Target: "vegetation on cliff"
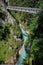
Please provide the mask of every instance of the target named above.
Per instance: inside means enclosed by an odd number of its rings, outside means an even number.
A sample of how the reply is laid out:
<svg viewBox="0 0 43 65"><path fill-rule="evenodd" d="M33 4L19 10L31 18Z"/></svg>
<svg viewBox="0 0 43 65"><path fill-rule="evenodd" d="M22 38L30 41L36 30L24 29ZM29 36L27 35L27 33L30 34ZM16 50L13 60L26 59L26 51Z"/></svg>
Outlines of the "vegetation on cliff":
<svg viewBox="0 0 43 65"><path fill-rule="evenodd" d="M20 42L15 39L13 33L12 35L11 30L14 34L15 30L14 28L10 23L6 22L5 23L4 25L1 18L0 19L0 63L5 63L5 61L9 60L9 59L15 55L16 55L17 51L16 53L17 50L15 49L18 48L20 44ZM13 30L14 30L14 31L13 32Z"/></svg>

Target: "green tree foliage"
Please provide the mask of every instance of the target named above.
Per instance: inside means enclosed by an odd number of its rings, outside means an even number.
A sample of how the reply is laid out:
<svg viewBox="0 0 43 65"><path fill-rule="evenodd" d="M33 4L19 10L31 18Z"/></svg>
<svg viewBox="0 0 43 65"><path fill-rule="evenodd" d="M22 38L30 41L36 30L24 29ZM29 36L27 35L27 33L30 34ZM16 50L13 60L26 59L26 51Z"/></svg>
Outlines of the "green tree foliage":
<svg viewBox="0 0 43 65"><path fill-rule="evenodd" d="M2 35L4 31L3 29L2 20L0 18L0 41L2 39Z"/></svg>
<svg viewBox="0 0 43 65"><path fill-rule="evenodd" d="M39 0L11 0L13 1L9 0L10 5L22 6L29 7L39 7L40 3Z"/></svg>
<svg viewBox="0 0 43 65"><path fill-rule="evenodd" d="M0 64L4 64L4 62L1 58L0 60Z"/></svg>
<svg viewBox="0 0 43 65"><path fill-rule="evenodd" d="M39 13L39 17L37 23L38 21L38 26L36 30L34 31L35 35L33 41L32 42L31 51L34 56L33 65L43 65L43 49L42 51L43 47L43 11Z"/></svg>
<svg viewBox="0 0 43 65"><path fill-rule="evenodd" d="M30 34L31 34L31 43L32 43L31 47L30 47L30 52L28 51L29 52L29 57L27 57L28 59L27 59L24 61L24 65L26 64L26 65L43 65L43 11L40 12L40 13L38 14L38 17L36 21L35 20L32 23L30 23L29 27L30 27L30 31L31 33ZM32 59L30 60L30 59ZM32 61L31 61L32 60ZM28 62L27 62L28 61Z"/></svg>
<svg viewBox="0 0 43 65"><path fill-rule="evenodd" d="M9 36L10 32L10 27L9 29L10 25L9 26L7 25L3 25L2 21L0 21L0 40L4 40L5 39Z"/></svg>
<svg viewBox="0 0 43 65"><path fill-rule="evenodd" d="M10 32L10 24L8 23L7 22L4 28L3 39L7 39L8 36L9 38Z"/></svg>

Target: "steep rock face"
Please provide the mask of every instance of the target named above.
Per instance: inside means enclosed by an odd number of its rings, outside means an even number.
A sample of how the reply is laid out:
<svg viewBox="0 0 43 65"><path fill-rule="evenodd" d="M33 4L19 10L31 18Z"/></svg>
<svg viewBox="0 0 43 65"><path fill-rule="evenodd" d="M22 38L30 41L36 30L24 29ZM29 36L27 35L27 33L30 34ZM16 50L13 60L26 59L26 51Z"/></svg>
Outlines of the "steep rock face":
<svg viewBox="0 0 43 65"><path fill-rule="evenodd" d="M8 13L10 12L6 13L8 14L7 18L9 22L9 23L14 24L12 23L16 20Z"/></svg>

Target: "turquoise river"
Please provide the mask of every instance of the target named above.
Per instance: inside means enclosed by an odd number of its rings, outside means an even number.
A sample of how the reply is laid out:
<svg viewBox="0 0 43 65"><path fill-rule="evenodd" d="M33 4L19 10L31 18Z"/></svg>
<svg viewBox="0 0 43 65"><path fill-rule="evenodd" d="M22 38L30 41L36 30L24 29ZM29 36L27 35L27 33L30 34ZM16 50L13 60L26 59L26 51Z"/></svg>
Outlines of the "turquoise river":
<svg viewBox="0 0 43 65"><path fill-rule="evenodd" d="M24 42L24 43L21 49L21 53L16 64L14 65L23 65L23 60L26 58L27 54L25 50L25 49L24 45L26 40L28 39L28 35L24 29L22 27L21 29L23 38Z"/></svg>

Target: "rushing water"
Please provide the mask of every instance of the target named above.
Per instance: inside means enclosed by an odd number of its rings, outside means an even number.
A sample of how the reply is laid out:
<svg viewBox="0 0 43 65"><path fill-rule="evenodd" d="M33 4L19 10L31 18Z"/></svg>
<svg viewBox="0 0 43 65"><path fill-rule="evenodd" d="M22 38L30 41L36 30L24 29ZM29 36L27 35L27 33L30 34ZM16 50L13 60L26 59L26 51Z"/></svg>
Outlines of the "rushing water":
<svg viewBox="0 0 43 65"><path fill-rule="evenodd" d="M24 47L25 42L28 38L28 36L24 29L21 28L22 34L23 35L24 43L21 49L21 53L16 64L17 65L23 65L23 60L26 58L27 54Z"/></svg>

